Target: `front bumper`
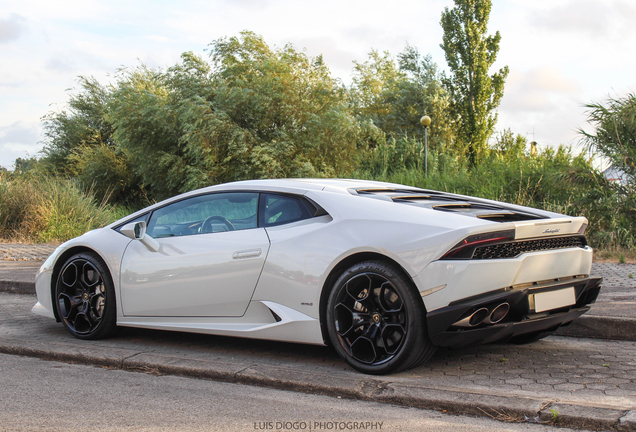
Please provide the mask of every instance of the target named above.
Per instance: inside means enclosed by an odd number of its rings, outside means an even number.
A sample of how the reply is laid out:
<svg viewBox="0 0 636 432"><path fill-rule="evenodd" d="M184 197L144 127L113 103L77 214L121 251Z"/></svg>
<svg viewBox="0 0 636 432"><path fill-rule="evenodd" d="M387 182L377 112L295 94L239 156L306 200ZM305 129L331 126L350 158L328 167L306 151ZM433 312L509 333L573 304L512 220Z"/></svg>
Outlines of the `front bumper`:
<svg viewBox="0 0 636 432"><path fill-rule="evenodd" d="M595 301L598 295L602 278L594 277L577 277L566 281L538 284L526 284L494 291L453 302L447 306L433 311L427 315L427 320L429 337L435 345L451 347L463 347L496 342L505 342L517 336L556 330L561 326L567 325L590 309L589 305ZM528 298L537 294L569 289L574 287L575 304L536 313L532 308L532 301ZM501 321L493 324L486 320L468 328L457 324L477 311L487 309L489 313L497 307L505 303L509 304L509 311Z"/></svg>

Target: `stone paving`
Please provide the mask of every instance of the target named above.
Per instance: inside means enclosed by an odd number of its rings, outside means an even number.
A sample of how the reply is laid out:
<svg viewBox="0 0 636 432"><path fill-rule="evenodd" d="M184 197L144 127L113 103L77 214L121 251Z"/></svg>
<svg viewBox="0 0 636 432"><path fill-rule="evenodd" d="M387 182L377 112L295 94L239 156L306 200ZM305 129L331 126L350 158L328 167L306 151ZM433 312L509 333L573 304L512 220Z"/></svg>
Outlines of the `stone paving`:
<svg viewBox="0 0 636 432"><path fill-rule="evenodd" d="M603 263L593 263L592 273L597 274L603 277L603 288L621 288L625 287L636 288L636 264Z"/></svg>
<svg viewBox="0 0 636 432"><path fill-rule="evenodd" d="M11 261L29 261L33 260L40 261L44 261L55 249L58 245L39 244L35 245L29 244L5 243L0 243L0 260Z"/></svg>
<svg viewBox="0 0 636 432"><path fill-rule="evenodd" d="M602 263L593 263L592 270L592 275L603 276L602 288L596 303L593 305L587 316L618 317L636 319L636 264Z"/></svg>
<svg viewBox="0 0 636 432"><path fill-rule="evenodd" d="M624 404L636 406L636 343L559 337L550 337L537 343L522 346L506 345L493 345L471 349L440 352L431 364L402 375L420 379L425 375L439 386L457 385L462 388L525 396L541 395L559 400L586 401L590 400L615 406Z"/></svg>

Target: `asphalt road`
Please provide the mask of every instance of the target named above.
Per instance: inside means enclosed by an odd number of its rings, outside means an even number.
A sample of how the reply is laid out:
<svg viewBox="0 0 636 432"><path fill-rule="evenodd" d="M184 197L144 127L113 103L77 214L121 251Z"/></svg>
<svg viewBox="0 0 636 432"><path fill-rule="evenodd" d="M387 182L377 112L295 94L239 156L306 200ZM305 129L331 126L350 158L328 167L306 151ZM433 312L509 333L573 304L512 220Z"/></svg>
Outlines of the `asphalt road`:
<svg viewBox="0 0 636 432"><path fill-rule="evenodd" d="M18 356L0 354L0 431L80 431L89 430L112 431L215 431L294 430L331 431L338 430L359 431L364 430L399 431L544 431L557 429L549 426L525 423L504 423L490 419L450 415L435 411L407 408L387 404L359 401L233 384L171 376L160 376L99 367L62 363Z"/></svg>

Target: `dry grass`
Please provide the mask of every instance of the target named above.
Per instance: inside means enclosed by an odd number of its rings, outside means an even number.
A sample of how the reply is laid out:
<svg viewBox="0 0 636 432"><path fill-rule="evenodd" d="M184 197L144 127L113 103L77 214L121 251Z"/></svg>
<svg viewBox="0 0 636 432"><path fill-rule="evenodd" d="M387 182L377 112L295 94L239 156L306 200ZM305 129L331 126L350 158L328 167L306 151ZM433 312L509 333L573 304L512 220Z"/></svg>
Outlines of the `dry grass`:
<svg viewBox="0 0 636 432"><path fill-rule="evenodd" d="M599 263L619 263L636 264L636 250L632 249L622 248L617 248L609 250L594 250L594 256L593 261Z"/></svg>
<svg viewBox="0 0 636 432"><path fill-rule="evenodd" d="M106 225L117 218L111 207L104 204L99 205L95 203L90 192L86 193L77 186L75 182L56 178L46 178L23 176L15 178L8 176L0 176L0 237L8 241L23 243L47 243L63 241L80 235L89 230Z"/></svg>

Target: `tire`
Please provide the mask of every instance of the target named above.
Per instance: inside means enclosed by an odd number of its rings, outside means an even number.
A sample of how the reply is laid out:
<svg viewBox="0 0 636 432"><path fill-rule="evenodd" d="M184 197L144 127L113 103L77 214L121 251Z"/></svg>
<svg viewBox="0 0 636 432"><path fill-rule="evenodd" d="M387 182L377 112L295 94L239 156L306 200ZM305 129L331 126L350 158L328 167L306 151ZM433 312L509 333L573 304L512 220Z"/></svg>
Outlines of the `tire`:
<svg viewBox="0 0 636 432"><path fill-rule="evenodd" d="M434 354L436 348L429 339L426 326L426 312L419 294L411 282L397 266L381 261L366 261L352 266L341 275L332 288L327 305L326 318L329 337L332 344L340 356L353 368L364 373L378 375L397 372L415 367L426 361Z"/></svg>
<svg viewBox="0 0 636 432"><path fill-rule="evenodd" d="M96 254L84 252L71 256L64 264L57 278L55 288L54 306L65 328L74 336L80 339L98 339L108 337L116 331L116 304L114 288L111 276L105 264Z"/></svg>

